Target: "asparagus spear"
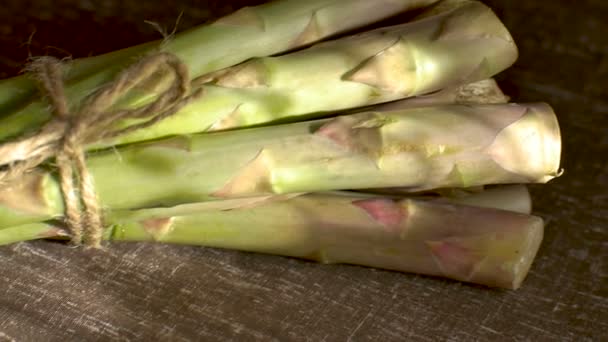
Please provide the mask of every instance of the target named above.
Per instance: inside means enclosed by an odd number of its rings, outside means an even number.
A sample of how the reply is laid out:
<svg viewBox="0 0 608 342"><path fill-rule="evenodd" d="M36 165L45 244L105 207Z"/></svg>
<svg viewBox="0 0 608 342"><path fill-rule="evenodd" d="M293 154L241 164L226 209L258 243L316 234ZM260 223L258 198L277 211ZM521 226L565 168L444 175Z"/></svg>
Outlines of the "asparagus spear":
<svg viewBox="0 0 608 342"><path fill-rule="evenodd" d="M149 143L135 144L93 155L88 160L89 170L94 177L100 202L108 208L136 208L148 206L164 206L231 197L383 187L407 187L411 192L443 187L464 187L501 183L547 182L557 174L560 156L559 128L551 108L543 104L472 105L458 105L416 108L392 112L367 112L329 119L234 131L176 137ZM32 172L0 191L0 226L10 226L58 216L63 212L61 195L55 177L49 172Z"/></svg>
<svg viewBox="0 0 608 342"><path fill-rule="evenodd" d="M412 108L427 106L433 106L455 104L467 104L471 105L480 104L501 104L508 103L509 97L504 94L494 79L490 78L479 81L448 87L435 92L395 101L352 109L341 112L342 115L356 113L364 111L374 111L378 112L402 110Z"/></svg>
<svg viewBox="0 0 608 342"><path fill-rule="evenodd" d="M309 49L277 57L258 58L228 69L205 81L212 81L203 86L206 95L177 114L152 127L134 132L105 143L114 145L157 138L167 135L219 130L256 125L287 118L293 120L320 116L326 112L364 106L429 93L451 85L456 85L490 77L511 65L517 57L517 50L508 32L490 9L478 2L468 2L459 7L425 19L392 27L384 28L354 36L315 45Z"/></svg>
<svg viewBox="0 0 608 342"><path fill-rule="evenodd" d="M115 64L118 64L154 47L154 43L146 43L133 47L119 50L97 56L66 61L65 76L65 82L69 84L78 81L102 70L111 67ZM35 83L30 75L25 74L13 78L0 80L0 117L7 115L34 100L37 95Z"/></svg>
<svg viewBox="0 0 608 342"><path fill-rule="evenodd" d="M446 104L493 104L508 103L509 99L502 91L494 79L488 79L457 86L446 88L434 93L372 106L346 111L344 114L360 112L361 111L392 111L425 106L434 106ZM530 201L526 202L521 202L515 199L521 198L519 192L527 192L526 186L503 187L486 189L482 186L477 187L453 189L434 189L430 193L461 197L462 193L467 200L470 192L478 192L482 190L484 194L501 194L496 197L503 197L504 203L513 202L510 210L527 213L530 213L531 207ZM407 188L393 188L367 189L364 191L378 194L391 195L395 195L410 194L412 192ZM458 3L461 0L453 0Z"/></svg>
<svg viewBox="0 0 608 342"><path fill-rule="evenodd" d="M182 32L162 46L164 51L174 53L187 65L192 76L196 77L237 64L253 57L270 55L304 46L345 31L364 26L405 11L429 5L438 0L378 0L372 2L368 0L282 0L254 7L246 7L213 23ZM36 101L0 121L0 140L35 129L50 118L46 103ZM66 94L72 104L77 103L101 85L109 81L123 68L133 61L126 58L123 62L109 66L103 70L70 85L66 90ZM157 94L149 90L131 96L128 102L133 106L152 100Z"/></svg>
<svg viewBox="0 0 608 342"><path fill-rule="evenodd" d="M381 111L390 111L425 106L433 106L445 104L493 104L506 103L510 100L502 91L494 79L486 79L479 81L465 84L446 88L433 93L410 98L372 106L368 110Z"/></svg>
<svg viewBox="0 0 608 342"><path fill-rule="evenodd" d="M488 77L508 67L516 59L517 51L506 29L488 8L476 1L452 10L417 22L377 30L356 36L316 45L309 49L279 57L260 58L227 70L213 78L215 84L204 86L206 95L199 101L188 106L176 115L154 126L102 143L106 146L156 138L161 136L249 126L288 117L297 117L315 112L337 110L427 93L449 85ZM132 104L146 95L140 93L130 99ZM6 128L11 124L4 122Z"/></svg>
<svg viewBox="0 0 608 342"><path fill-rule="evenodd" d="M320 195L308 195L249 209L202 213L177 217L168 217L161 212L149 219L130 219L116 226L111 237L116 240L154 240L164 242L205 244L211 246L285 255L316 260L325 263L349 263L447 277L458 280L514 289L520 286L536 254L543 235L543 221L537 217L490 209L405 200L397 202L381 198L351 201L347 198L326 198ZM206 227L210 228L203 234L196 234L200 239L193 242L189 233L195 234ZM248 222L246 227L256 227L245 230L238 222Z"/></svg>
<svg viewBox="0 0 608 342"><path fill-rule="evenodd" d="M482 187L475 191L464 189L443 189L439 191L432 191L419 194L414 194L396 189L383 189L367 191L331 191L316 193L338 196L356 197L361 199L377 197L381 196L395 200L407 199L433 201L486 208L491 208L525 214L531 214L532 210L530 193L525 185L516 184L514 185L503 185L486 188ZM234 208L244 207L263 202L268 202L272 200L280 200L300 196L305 194L290 194L286 195L257 196L231 199L224 199L211 202L205 205L206 209L212 207L218 210L228 210ZM31 235L26 227L22 233L15 235L6 232L20 232L12 229L16 226L0 227L7 234L0 238L0 245L40 238L38 228L34 228L35 234ZM27 224L17 226L27 227ZM21 241L20 237L27 237ZM56 234L64 234L63 231ZM48 236L56 236L52 234Z"/></svg>
<svg viewBox="0 0 608 342"><path fill-rule="evenodd" d="M364 194L368 194L372 193L377 195L401 197L406 196L418 199L428 199L443 202L488 208L492 208L516 212L529 215L532 211L532 203L529 191L525 185L519 184L514 185L505 185L489 187L479 187L479 189L466 189L462 188L440 189L436 189L420 194L411 194L407 189L391 188L365 190Z"/></svg>
<svg viewBox="0 0 608 342"><path fill-rule="evenodd" d="M109 219L114 226L106 232L106 239L130 241L152 241L200 245L282 255L315 260L325 263L347 263L451 278L463 281L513 289L518 288L525 277L539 247L543 234L543 221L538 217L494 209L408 199L396 200L380 197L366 198L327 194L310 194L287 199L252 202L247 198L248 205L220 204L213 202L190 204L172 208L144 209L111 213ZM33 237L62 236L62 230L49 224L32 224L0 230L0 241L25 238L28 234Z"/></svg>
<svg viewBox="0 0 608 342"><path fill-rule="evenodd" d="M456 103L506 103L508 99L501 90L493 79L487 79L481 81L447 88L435 93L368 107L365 111L387 111L404 109L416 107ZM42 178L35 176L26 178L11 188L13 190L5 192L0 203L7 203L11 202L18 208L17 212L29 213L16 222L11 222L15 224L22 220L31 221L48 219L49 212L55 213L62 210L61 206L51 204L56 201L47 198L57 198L48 194L42 202L54 209L48 210L36 204L41 202L37 193L51 193L56 195L56 192L42 190L47 186ZM525 201L526 196L521 194L528 191L523 185L514 187L502 187L484 191L484 197L492 194L493 201L475 201L474 205L483 206L483 203L496 203L500 197L504 203L511 203L510 210L531 213L525 209L530 207L529 201ZM409 193L409 189L389 188L374 189L375 193L388 195L393 194L401 195ZM465 200L465 204L473 201L476 196L458 196ZM0 217L7 217L6 209L0 205L0 213L4 212ZM83 64L83 66L76 68L79 73L83 73L87 66ZM86 63L94 63L90 60L85 58ZM40 212L41 216L35 216L35 212ZM518 206L519 210L513 210ZM36 193L32 196L31 192Z"/></svg>
<svg viewBox="0 0 608 342"><path fill-rule="evenodd" d="M471 191L460 189L443 190L432 195L426 194L411 194L390 189L381 189L387 192L366 192L336 191L317 193L334 196L345 196L351 198L366 199L380 197L396 200L412 199L418 201L436 201L436 202L496 209L530 215L532 210L530 193L525 185L517 184L515 185L504 185ZM65 236L66 232L52 223L36 223L7 227L0 227L0 245L4 245L17 242L50 237L49 238ZM243 208L258 204L262 202L267 203L273 200L281 200L303 195L305 194L289 194L291 195L261 196L220 200L208 203L204 205L200 202L195 205L199 208L203 207L207 209L222 210L230 210L236 208Z"/></svg>
<svg viewBox="0 0 608 342"><path fill-rule="evenodd" d="M462 190L456 189L452 189L451 194L445 194L437 199L439 201L486 208L493 208L516 212L529 215L532 211L532 201L528 190L525 185L512 185L510 186L502 186L486 189L472 194Z"/></svg>

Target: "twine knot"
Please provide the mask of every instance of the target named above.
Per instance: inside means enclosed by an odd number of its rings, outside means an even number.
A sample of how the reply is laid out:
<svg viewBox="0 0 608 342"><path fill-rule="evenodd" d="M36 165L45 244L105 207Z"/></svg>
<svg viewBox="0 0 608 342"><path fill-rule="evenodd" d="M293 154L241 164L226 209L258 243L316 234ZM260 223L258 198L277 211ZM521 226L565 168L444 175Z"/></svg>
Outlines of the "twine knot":
<svg viewBox="0 0 608 342"><path fill-rule="evenodd" d="M36 78L44 95L48 97L52 110L52 118L33 134L19 137L13 140L0 144L0 187L8 185L13 180L32 170L51 157L55 158L65 208L64 217L65 223L70 231L73 243L96 247L100 247L104 226L92 176L87 168L85 154L85 145L115 137L150 126L176 113L183 107L203 94L201 88L191 94L191 83L187 66L181 62L177 56L162 51L145 57L123 71L109 84L100 88L81 102L76 111L70 111L64 89L63 81L62 62L52 57L38 58L30 64L28 69ZM151 103L134 109L112 109L113 105L132 89L151 80L163 72L168 76L174 76L172 84ZM116 128L116 122L124 123L123 119L136 119L134 123L122 128Z"/></svg>

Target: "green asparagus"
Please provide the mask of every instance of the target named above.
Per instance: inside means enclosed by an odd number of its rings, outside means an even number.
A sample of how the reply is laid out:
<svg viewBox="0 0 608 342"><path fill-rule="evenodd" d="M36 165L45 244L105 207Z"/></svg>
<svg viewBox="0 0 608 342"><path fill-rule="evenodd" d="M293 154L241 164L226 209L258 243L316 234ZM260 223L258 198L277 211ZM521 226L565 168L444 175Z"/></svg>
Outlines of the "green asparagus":
<svg viewBox="0 0 608 342"><path fill-rule="evenodd" d="M100 201L105 207L113 209L171 205L230 197L384 187L407 187L410 192L445 187L464 187L502 183L546 182L556 176L559 167L560 153L559 128L551 108L543 104L497 104L493 105L455 105L416 108L390 112L367 112L328 119L243 130L175 137L148 143L135 144L89 156L88 167L94 178ZM33 172L0 191L0 226L8 226L56 217L63 213L62 198L54 174L46 172Z"/></svg>
<svg viewBox="0 0 608 342"><path fill-rule="evenodd" d="M509 67L517 57L517 49L509 33L491 10L479 2L467 0L315 0L307 1L285 0L245 9L211 23L180 34L170 41L148 43L97 57L67 62L64 79L68 101L73 108L140 56L162 49L179 56L192 74L192 88L205 94L172 116L152 126L99 142L87 141L87 167L93 177L105 224L104 239L118 241L153 241L235 249L316 260L325 263L347 263L431 275L511 289L521 286L543 238L543 220L531 215L531 199L525 185L494 186L507 183L544 183L559 175L561 145L559 128L553 111L547 104L504 104L509 100L490 77ZM0 188L0 245L42 238L69 239L69 226L58 220L64 215L63 198L55 171L44 164ZM50 110L36 94L32 80L23 76L0 82L0 173L24 158L19 141L3 145L8 140L34 132L50 118ZM109 110L138 108L155 100L172 79L160 70L145 83L137 86L115 103L108 103ZM410 22L316 44L323 40L407 10L431 6ZM124 128L138 120L116 121L116 128Z"/></svg>
<svg viewBox="0 0 608 342"><path fill-rule="evenodd" d="M251 58L271 55L311 44L320 40L367 25L405 11L429 5L437 0L380 0L371 2L367 0L282 0L254 7L247 7L211 23L178 34L171 40L162 45L163 51L176 54L188 67L192 77L198 77L239 63ZM0 120L0 140L34 130L49 119L50 115L46 103L39 101L35 101ZM91 75L69 85L65 91L70 103L74 105L101 85L112 80L117 73L134 60L130 58L126 58L118 63L114 63ZM158 94L146 88L146 91L130 96L129 101L132 105L152 100ZM162 47L152 44L139 51L135 46L136 54L152 52ZM3 99L0 103L9 102L13 92L8 95L1 95ZM5 88L11 88L10 81Z"/></svg>
<svg viewBox="0 0 608 342"><path fill-rule="evenodd" d="M208 80L204 87L206 96L155 126L120 137L104 144L120 144L151 139L168 135L239 128L287 119L292 121L313 118L331 112L425 94L453 85L475 81L490 77L511 65L517 57L517 49L503 25L489 9L480 3L471 2L453 10L422 20L392 27L384 28L354 36L315 45L309 49L277 57L258 58L226 70Z"/></svg>
<svg viewBox="0 0 608 342"><path fill-rule="evenodd" d="M415 22L374 31L317 45L305 50L278 57L259 58L226 70L210 79L203 85L205 96L181 110L178 114L155 125L94 146L100 147L151 139L168 135L201 132L248 126L289 118L296 120L322 115L326 112L356 107L428 93L448 86L490 77L511 65L517 56L517 50L506 29L488 8L478 2L472 2L451 11ZM0 136L11 131L15 122L22 129L25 116L18 113L0 122L3 126ZM128 107L142 104L148 90L129 96ZM30 116L41 117L32 111Z"/></svg>
<svg viewBox="0 0 608 342"><path fill-rule="evenodd" d="M115 51L103 55L66 61L65 76L65 82L69 84L75 82L111 67L115 64L128 60L147 50L152 49L155 43L148 43L129 48ZM13 78L0 80L0 117L5 116L32 102L37 96L35 83L32 77L28 74L24 74Z"/></svg>
<svg viewBox="0 0 608 342"><path fill-rule="evenodd" d="M491 79L487 79L479 81L446 88L436 92L429 94L372 106L366 109L376 111L390 111L425 106L433 106L445 104L492 104L507 103L509 99L498 86L495 80Z"/></svg>
<svg viewBox="0 0 608 342"><path fill-rule="evenodd" d="M315 260L325 263L347 263L444 277L487 285L512 289L518 288L525 277L539 247L543 234L543 221L538 217L501 210L410 199L395 200L381 197L369 197L328 194L309 194L281 200L263 198L256 202L246 198L247 205L240 205L233 200L190 204L171 208L157 208L112 212L108 218L113 228L106 231L106 239L126 241L152 241L200 245L282 255ZM27 239L65 236L65 231L51 224L38 223L0 230L0 243Z"/></svg>

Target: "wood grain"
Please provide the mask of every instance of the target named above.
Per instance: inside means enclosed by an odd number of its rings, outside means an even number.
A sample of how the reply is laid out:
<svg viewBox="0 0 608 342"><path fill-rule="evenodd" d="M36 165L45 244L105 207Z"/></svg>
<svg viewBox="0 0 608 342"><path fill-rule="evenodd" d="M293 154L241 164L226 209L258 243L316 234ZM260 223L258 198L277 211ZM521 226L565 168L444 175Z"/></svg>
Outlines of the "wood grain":
<svg viewBox="0 0 608 342"><path fill-rule="evenodd" d="M532 186L536 213L547 219L546 237L528 278L519 291L498 291L444 280L352 266L326 266L286 258L195 247L137 243L114 244L102 251L84 251L56 243L41 241L0 247L0 341L250 341L599 341L608 339L608 25L608 2L601 0L568 2L487 0L512 32L522 53L515 67L502 74L498 80L515 101L548 101L559 115L564 140L564 176L545 186ZM37 28L28 52L40 54L87 56L158 38L157 34L142 21L149 18L171 28L181 10L185 11L179 29L260 1L208 1L182 0L157 2L64 0L18 1L9 1L0 13L0 76L16 75L28 55L27 37Z"/></svg>

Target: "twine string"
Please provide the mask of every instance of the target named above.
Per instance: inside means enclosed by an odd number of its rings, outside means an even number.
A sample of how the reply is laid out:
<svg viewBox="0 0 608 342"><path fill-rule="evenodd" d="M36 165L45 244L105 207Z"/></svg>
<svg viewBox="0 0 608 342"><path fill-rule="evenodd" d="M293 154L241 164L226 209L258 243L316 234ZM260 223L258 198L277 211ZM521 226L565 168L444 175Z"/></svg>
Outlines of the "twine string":
<svg viewBox="0 0 608 342"><path fill-rule="evenodd" d="M73 243L96 247L100 247L104 228L101 209L98 201L92 176L87 168L85 150L86 145L117 137L152 125L175 114L186 105L202 95L202 89L191 92L191 82L187 66L181 62L177 56L166 52L160 52L145 57L123 71L111 82L83 100L76 111L71 112L64 90L62 64L58 59L51 57L38 58L29 65L29 70L38 80L41 90L51 104L52 118L36 132L0 144L0 187L7 186L20 177L31 171L50 158L55 158L64 204L64 221L70 231ZM116 110L110 109L135 86L147 84L155 75L168 69L175 80L152 102L143 106L127 110ZM116 128L116 123L127 119L141 119L123 128Z"/></svg>

